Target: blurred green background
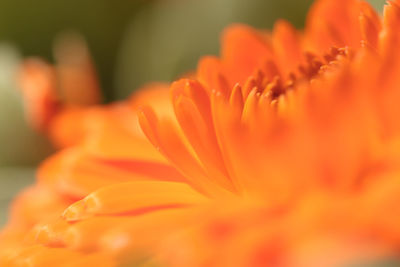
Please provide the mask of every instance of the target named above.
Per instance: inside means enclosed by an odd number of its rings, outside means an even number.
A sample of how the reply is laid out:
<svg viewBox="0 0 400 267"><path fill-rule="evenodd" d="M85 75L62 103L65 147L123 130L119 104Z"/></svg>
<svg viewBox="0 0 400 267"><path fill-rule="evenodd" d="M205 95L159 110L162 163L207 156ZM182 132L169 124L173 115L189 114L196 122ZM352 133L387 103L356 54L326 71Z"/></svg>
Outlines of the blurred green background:
<svg viewBox="0 0 400 267"><path fill-rule="evenodd" d="M306 12L313 0L153 0L70 0L66 1L42 0L33 1L19 0L1 0L0 5L0 185L0 226L5 220L6 207L11 197L25 185L33 181L35 165L53 150L45 138L32 131L25 123L21 102L14 80L14 76L21 58L28 56L40 56L52 62L52 42L59 33L68 30L73 30L82 34L86 39L95 62L102 88L107 101L124 98L144 83L151 81L171 81L179 75L194 68L199 57L205 54L218 54L219 35L223 28L233 22L242 22L261 28L270 28L277 18L286 18L299 28L303 26ZM370 0L379 10L383 6L384 0Z"/></svg>

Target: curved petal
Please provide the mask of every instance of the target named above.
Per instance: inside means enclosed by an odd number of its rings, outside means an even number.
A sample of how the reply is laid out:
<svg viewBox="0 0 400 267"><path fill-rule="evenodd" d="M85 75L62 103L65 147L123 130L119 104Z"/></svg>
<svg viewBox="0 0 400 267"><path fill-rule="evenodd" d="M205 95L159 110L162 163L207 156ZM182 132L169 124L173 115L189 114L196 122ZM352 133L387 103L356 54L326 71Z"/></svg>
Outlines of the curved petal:
<svg viewBox="0 0 400 267"><path fill-rule="evenodd" d="M207 198L194 190L186 184L174 182L146 181L135 181L137 182L121 183L105 187L94 192L83 199L75 203L65 210L63 217L69 221L73 221L80 220L86 217L95 215L118 214L126 214L145 211L155 209L187 206L200 204L206 202Z"/></svg>

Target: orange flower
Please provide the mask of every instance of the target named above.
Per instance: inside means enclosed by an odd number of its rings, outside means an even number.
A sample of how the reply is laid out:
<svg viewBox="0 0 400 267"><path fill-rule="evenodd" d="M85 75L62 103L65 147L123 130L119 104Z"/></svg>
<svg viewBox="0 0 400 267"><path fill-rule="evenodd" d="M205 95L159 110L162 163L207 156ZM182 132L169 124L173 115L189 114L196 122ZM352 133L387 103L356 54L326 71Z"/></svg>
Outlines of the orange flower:
<svg viewBox="0 0 400 267"><path fill-rule="evenodd" d="M304 32L299 32L283 21L277 22L272 32L262 32L243 25L232 25L223 33L221 57L205 57L200 61L194 79L182 79L172 83L169 90L171 99L166 96L168 86L157 84L144 89L126 101L105 106L81 106L88 101L58 101L55 92L55 78L46 76L50 67L46 65L35 66L23 75L24 95L35 95L26 104L41 128L61 149L41 165L35 185L20 195L14 203L10 221L0 236L0 266L85 266L96 264L102 266L135 265L188 266L338 266L378 260L384 257L397 257L400 246L400 213L397 203L400 197L400 124L397 117L400 113L400 0L388 2L382 20L367 3L353 0L318 0L312 8ZM72 75L61 74L60 85L70 92Z"/></svg>

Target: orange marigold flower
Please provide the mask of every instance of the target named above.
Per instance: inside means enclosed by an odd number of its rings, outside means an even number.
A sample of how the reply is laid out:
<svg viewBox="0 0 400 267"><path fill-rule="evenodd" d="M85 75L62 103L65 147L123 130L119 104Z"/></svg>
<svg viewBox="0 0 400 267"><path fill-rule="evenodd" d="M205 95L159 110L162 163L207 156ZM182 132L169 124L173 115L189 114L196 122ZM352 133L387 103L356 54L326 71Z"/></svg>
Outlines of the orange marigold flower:
<svg viewBox="0 0 400 267"><path fill-rule="evenodd" d="M95 86L84 102L76 92L63 100L55 91L57 81L67 93L78 90L70 79L93 81L82 74L83 60L54 76L53 67L44 64L34 65L28 62L22 76L23 92L27 97L27 108L34 124L48 134L60 150L40 165L36 184L19 195L13 205L9 222L0 235L0 266L127 266L283 266L287 267L334 266L365 263L385 258L398 258L400 245L400 211L397 203L400 199L400 44L400 0L387 2L382 19L366 2L351 0L319 0L313 6L303 32L297 31L286 21L278 21L271 32L256 30L244 25L233 25L223 32L221 57L204 57L200 61L196 72L191 79L183 78L169 85L153 84L141 90L126 101L105 106L87 105L98 103Z"/></svg>

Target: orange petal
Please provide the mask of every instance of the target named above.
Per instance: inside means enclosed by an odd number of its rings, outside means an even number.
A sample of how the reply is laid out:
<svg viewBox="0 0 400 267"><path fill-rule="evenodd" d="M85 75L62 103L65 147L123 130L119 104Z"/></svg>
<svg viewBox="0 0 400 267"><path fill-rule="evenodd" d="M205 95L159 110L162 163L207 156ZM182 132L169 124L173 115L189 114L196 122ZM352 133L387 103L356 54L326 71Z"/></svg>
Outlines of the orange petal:
<svg viewBox="0 0 400 267"><path fill-rule="evenodd" d="M47 159L40 167L38 175L39 182L44 184L53 188L58 192L73 199L79 199L96 190L103 186L110 185L115 183L139 180L154 180L181 181L185 179L171 166L154 161L138 160L122 160L102 158L77 147L63 150Z"/></svg>
<svg viewBox="0 0 400 267"><path fill-rule="evenodd" d="M99 251L99 239L103 236L105 232L109 231L114 228L116 228L124 224L130 224L135 223L136 217L130 216L123 217L119 216L108 217L99 217L94 217L83 220L70 225L66 228L59 234L62 238L62 242L70 249L88 252Z"/></svg>
<svg viewBox="0 0 400 267"><path fill-rule="evenodd" d="M71 200L62 198L60 195L46 187L36 185L26 189L16 198L12 204L12 209L10 217L10 224L21 225L21 224L30 227L35 224L39 222L44 220L48 220L58 216L58 214L67 206L71 204Z"/></svg>
<svg viewBox="0 0 400 267"><path fill-rule="evenodd" d="M313 5L307 17L306 29L307 43L312 51L325 52L332 46L341 47L349 46L352 47L360 47L361 35L359 23L360 5L357 0L318 0Z"/></svg>
<svg viewBox="0 0 400 267"><path fill-rule="evenodd" d="M139 118L143 131L153 144L177 169L181 171L183 175L187 178L189 184L204 194L215 196L221 196L226 195L227 191L219 186L210 178L206 174L203 168L193 154L186 145L175 127L169 120L159 120L151 109L145 108L140 115L139 113Z"/></svg>
<svg viewBox="0 0 400 267"><path fill-rule="evenodd" d="M222 48L221 55L222 61L228 72L228 79L232 87L236 83L243 84L247 77L254 73L254 71L263 67L263 66L272 55L270 45L262 35L250 27L243 25L233 25L226 29L223 34L222 41Z"/></svg>
<svg viewBox="0 0 400 267"><path fill-rule="evenodd" d="M13 258L12 256L10 262L16 266L56 266L62 263L78 260L82 257L82 254L68 249L62 248L51 248L40 245L37 245L29 247L16 252Z"/></svg>
<svg viewBox="0 0 400 267"><path fill-rule="evenodd" d="M219 149L215 135L213 123L211 115L210 101L207 95L200 95L201 99L194 94L199 95L202 89L202 87L194 81L181 80L172 84L172 90L176 91L184 89L189 92L186 94L175 92L175 96L173 100L176 116L179 122L180 126L204 167L209 176L213 177L216 182L230 190L234 190L228 177L225 168Z"/></svg>
<svg viewBox="0 0 400 267"><path fill-rule="evenodd" d="M275 23L272 35L272 41L275 54L277 59L277 63L280 67L281 72L287 75L295 70L301 62L302 58L302 49L300 35L292 25L288 21L280 20Z"/></svg>
<svg viewBox="0 0 400 267"><path fill-rule="evenodd" d="M219 81L219 76L225 76L226 74L220 59L216 57L206 56L201 58L198 64L197 71L197 78L207 90L208 94L213 90L221 91L224 88L220 88L221 85Z"/></svg>
<svg viewBox="0 0 400 267"><path fill-rule="evenodd" d="M153 253L157 250L157 246L160 241L160 236L163 236L164 240L179 231L182 231L197 219L195 210L187 209L169 209L167 210L161 210L141 215L136 217L130 223L120 224L106 232L101 238L100 245L102 249L116 256L126 260L134 258L136 256L140 256L140 252L149 253Z"/></svg>
<svg viewBox="0 0 400 267"><path fill-rule="evenodd" d="M64 218L69 221L74 221L91 215L100 214L126 214L151 209L165 208L179 206L195 205L205 202L207 198L195 191L186 184L173 182L145 181L138 181L134 182L117 184L101 188L83 199L70 206L64 213Z"/></svg>
<svg viewBox="0 0 400 267"><path fill-rule="evenodd" d="M381 22L381 20L379 16L371 5L365 2L361 2L361 13L359 18L360 22L361 31L362 37L367 43L367 44L376 49L378 48L378 39L379 31L380 33L382 27Z"/></svg>

